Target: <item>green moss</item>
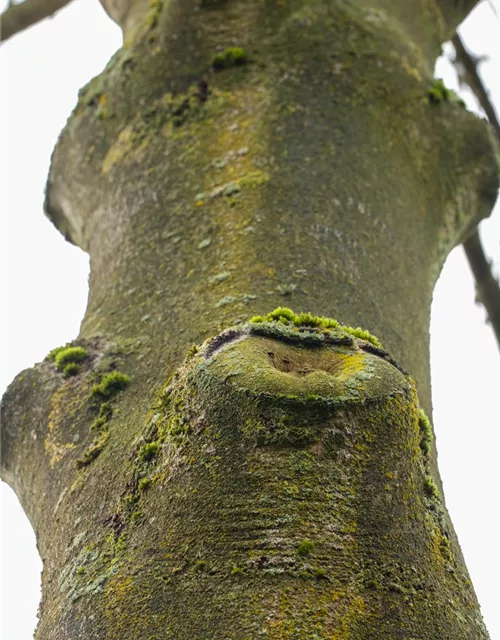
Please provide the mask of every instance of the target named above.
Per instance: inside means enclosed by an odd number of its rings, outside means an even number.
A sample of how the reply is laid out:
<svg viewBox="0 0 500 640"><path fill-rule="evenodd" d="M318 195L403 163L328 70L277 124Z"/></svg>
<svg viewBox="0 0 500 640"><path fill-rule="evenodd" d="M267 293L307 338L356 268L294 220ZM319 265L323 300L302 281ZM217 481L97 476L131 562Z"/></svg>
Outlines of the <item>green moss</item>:
<svg viewBox="0 0 500 640"><path fill-rule="evenodd" d="M248 56L245 50L240 47L231 47L226 49L222 52L214 55L212 58L211 63L214 70L219 71L233 67L243 65L248 62Z"/></svg>
<svg viewBox="0 0 500 640"><path fill-rule="evenodd" d="M110 404L111 403L105 402L100 405L98 417L108 421L111 419L112 415L112 408Z"/></svg>
<svg viewBox="0 0 500 640"><path fill-rule="evenodd" d="M293 323L297 326L305 326L323 328L325 329L330 328L338 328L339 324L336 320L329 318L319 316L315 316L308 312L304 313L301 313L295 316Z"/></svg>
<svg viewBox="0 0 500 640"><path fill-rule="evenodd" d="M64 346L58 347L49 352L46 359L55 363L57 369L63 373L64 377L70 377L79 374L81 370L80 363L89 357L87 350L83 347L67 344Z"/></svg>
<svg viewBox="0 0 500 640"><path fill-rule="evenodd" d="M65 350L70 347L71 347L71 343L67 343L67 344L53 349L48 353L45 359L51 361L55 361L56 356L61 352Z"/></svg>
<svg viewBox="0 0 500 640"><path fill-rule="evenodd" d="M431 476L427 475L424 481L424 490L426 494L429 498L436 499L439 497L439 491L434 481Z"/></svg>
<svg viewBox="0 0 500 640"><path fill-rule="evenodd" d="M192 358L198 353L199 349L199 347L195 344L193 344L188 351L186 356L186 360L188 360Z"/></svg>
<svg viewBox="0 0 500 640"><path fill-rule="evenodd" d="M451 90L446 87L441 79L438 79L430 89L429 88L428 95L429 101L433 104L438 104L444 102L451 102L459 104L463 107L466 106L464 102L455 92Z"/></svg>
<svg viewBox="0 0 500 640"><path fill-rule="evenodd" d="M327 334L316 330L299 328L277 322L246 325L224 332L204 345L201 350L205 357L200 362L199 372L202 378L223 383L230 379L232 388L242 390L251 397L272 398L278 404L289 407L291 401L299 407L303 404L310 407L328 405L359 404L370 398L384 396L396 388L409 388L410 380L399 368L364 345L353 349L354 337L337 329L328 330ZM277 442L297 445L306 443L317 437L314 427L297 413L289 424L279 415L275 416L271 428L262 429L258 417L249 414L239 425L245 438L260 446Z"/></svg>
<svg viewBox="0 0 500 640"><path fill-rule="evenodd" d="M120 391L124 389L129 383L131 379L127 375L117 371L110 372L104 376L99 384L93 386L91 393L92 397L100 399L109 399L115 396Z"/></svg>
<svg viewBox="0 0 500 640"><path fill-rule="evenodd" d="M88 358L88 354L87 350L79 346L73 346L70 344L66 344L66 345L52 349L46 357L46 360L53 361L59 371L61 371L65 377L68 377L76 375L81 372L81 367L77 364Z"/></svg>
<svg viewBox="0 0 500 640"><path fill-rule="evenodd" d="M234 575L242 574L244 573L243 569L237 566L238 565L233 565L231 569L231 574Z"/></svg>
<svg viewBox="0 0 500 640"><path fill-rule="evenodd" d="M299 575L304 578L310 578L312 577L319 580L329 580L328 572L325 568L317 566L313 566L306 571L300 572Z"/></svg>
<svg viewBox="0 0 500 640"><path fill-rule="evenodd" d="M144 491L148 489L152 482L153 481L149 478L144 477L139 480L138 487L139 491Z"/></svg>
<svg viewBox="0 0 500 640"><path fill-rule="evenodd" d="M255 316L249 320L252 323L264 322L274 320L279 321L285 323L288 321L293 324L296 317L296 315L291 309L284 307L279 307L265 316Z"/></svg>
<svg viewBox="0 0 500 640"><path fill-rule="evenodd" d="M274 322L283 324L290 327L315 329L316 333L311 333L311 340L315 339L318 342L322 341L322 336L318 332L327 332L330 330L335 330L369 342L379 348L383 347L376 337L366 330L357 327L355 328L340 324L336 319L320 316L316 316L308 312L297 314L287 307L279 307L265 316L260 315L253 317L249 320L250 324L259 325L266 325ZM302 333L301 338L307 337Z"/></svg>
<svg viewBox="0 0 500 640"><path fill-rule="evenodd" d="M296 551L299 556L307 556L311 554L315 547L315 546L314 542L308 539L303 539L297 546Z"/></svg>
<svg viewBox="0 0 500 640"><path fill-rule="evenodd" d="M446 87L441 79L438 79L434 84L428 91L429 101L432 103L437 104L448 100L452 92Z"/></svg>
<svg viewBox="0 0 500 640"><path fill-rule="evenodd" d="M106 419L102 417L98 417L93 421L91 425L90 430L101 430L107 425L107 421Z"/></svg>
<svg viewBox="0 0 500 640"><path fill-rule="evenodd" d="M107 430L100 432L100 434L91 444L85 451L81 458L77 459L76 464L79 469L88 465L97 458L107 443L109 438L109 434Z"/></svg>
<svg viewBox="0 0 500 640"><path fill-rule="evenodd" d="M349 333L351 333L353 336L366 341L371 342L377 346L380 346L380 342L369 332L359 327L351 328L353 327L348 327Z"/></svg>
<svg viewBox="0 0 500 640"><path fill-rule="evenodd" d="M112 410L111 405L107 402L100 404L98 417L92 422L90 429L93 430L102 430L107 424L112 416Z"/></svg>
<svg viewBox="0 0 500 640"><path fill-rule="evenodd" d="M90 445L84 452L82 457L78 459L76 463L79 469L88 465L97 458L108 442L109 436L109 428L108 424L112 416L113 411L109 402L101 402L99 406L99 413L90 426L90 431L97 431L98 434ZM94 386L92 392L92 396L97 398L110 397L112 393L117 393L117 389L114 388L113 384L119 386L118 380L115 375L118 372L114 372L104 377L100 385ZM100 386L108 379L107 383L99 392L93 391ZM118 374L120 377L124 374ZM110 391L113 387L114 391Z"/></svg>
<svg viewBox="0 0 500 640"><path fill-rule="evenodd" d="M55 356L54 359L56 366L59 370L63 370L64 366L70 363L79 363L88 358L88 352L82 347L69 347L59 350Z"/></svg>
<svg viewBox="0 0 500 640"><path fill-rule="evenodd" d="M90 425L90 430L98 432L92 443L87 448L82 455L76 462L78 469L88 465L97 458L107 443L109 438L109 423L113 414L113 410L110 402L106 401L111 399L122 389L129 383L129 377L119 372L114 371L107 374L103 377L98 385L94 385L91 392L91 398L97 401L97 405L99 410L97 416Z"/></svg>
<svg viewBox="0 0 500 640"><path fill-rule="evenodd" d="M80 365L74 362L71 362L66 365L65 365L63 369L63 373L64 377L69 377L74 376L80 373L81 369Z"/></svg>
<svg viewBox="0 0 500 640"><path fill-rule="evenodd" d="M316 346L323 346L325 342L330 341L335 336L334 342L352 346L353 340L350 336L346 339L347 333L343 334L337 330L327 330L321 331L314 328L301 327L300 332L298 327L288 322L276 321L270 322L262 321L264 322L252 323L250 326L250 334L265 336L274 339L294 343L299 343L303 346L313 347Z"/></svg>
<svg viewBox="0 0 500 640"><path fill-rule="evenodd" d="M123 534L119 535L113 531L108 534L106 538L106 542L110 549L107 553L114 557L121 554L127 547L125 535Z"/></svg>
<svg viewBox="0 0 500 640"><path fill-rule="evenodd" d="M442 555L445 560L449 561L449 562L453 560L453 556L450 541L448 537L441 534L439 542L439 548Z"/></svg>
<svg viewBox="0 0 500 640"><path fill-rule="evenodd" d="M328 574L327 570L321 567L315 567L311 570L315 578L324 580L328 579Z"/></svg>
<svg viewBox="0 0 500 640"><path fill-rule="evenodd" d="M432 440L432 427L430 422L428 418L422 409L419 409L419 426L421 433L420 448L424 454L428 454L430 451Z"/></svg>
<svg viewBox="0 0 500 640"><path fill-rule="evenodd" d="M160 448L160 444L156 442L151 442L143 445L139 452L138 457L141 462L147 462L153 459L157 455Z"/></svg>
<svg viewBox="0 0 500 640"><path fill-rule="evenodd" d="M142 516L142 510L138 507L134 510L133 510L130 516L130 522L133 523L139 521Z"/></svg>

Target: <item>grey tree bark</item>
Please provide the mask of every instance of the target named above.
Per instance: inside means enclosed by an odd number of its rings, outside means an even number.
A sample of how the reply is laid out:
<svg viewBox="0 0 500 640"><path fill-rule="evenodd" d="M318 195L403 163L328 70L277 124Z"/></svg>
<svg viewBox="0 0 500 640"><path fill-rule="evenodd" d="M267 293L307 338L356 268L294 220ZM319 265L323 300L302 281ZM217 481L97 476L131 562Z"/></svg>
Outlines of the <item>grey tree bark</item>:
<svg viewBox="0 0 500 640"><path fill-rule="evenodd" d="M36 638L337 638L487 638L487 634L442 496L430 426L423 412L430 413L428 330L432 288L448 252L492 210L498 183L490 131L431 79L439 47L468 9L449 3L276 0L171 0L166 3L109 3L107 10L124 28L124 45L102 74L86 85L54 151L47 189L46 212L64 235L91 255L89 303L78 340L17 377L3 398L2 475L16 491L34 527L44 565L41 616ZM366 327L378 335L385 348L370 334L348 325ZM285 306L319 315L291 313Z"/></svg>

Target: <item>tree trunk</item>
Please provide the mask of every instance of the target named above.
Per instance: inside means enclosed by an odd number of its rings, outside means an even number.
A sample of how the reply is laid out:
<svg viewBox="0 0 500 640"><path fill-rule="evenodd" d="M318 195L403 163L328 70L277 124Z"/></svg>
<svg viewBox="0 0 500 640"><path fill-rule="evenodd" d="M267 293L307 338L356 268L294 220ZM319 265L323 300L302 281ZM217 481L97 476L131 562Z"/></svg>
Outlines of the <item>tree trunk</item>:
<svg viewBox="0 0 500 640"><path fill-rule="evenodd" d="M431 76L440 43L458 21L448 4L380 0L370 5L333 0L172 0L130 3L122 12L107 8L124 25L125 43L102 74L85 87L54 152L47 190L46 211L64 235L91 254L89 305L77 341L16 378L4 397L2 474L16 491L34 527L44 565L38 640L200 638L457 639L488 638L443 498L428 423L420 406L430 412L428 329L432 290L447 253L492 209L497 187L494 157L485 123L465 111ZM321 317L271 309L290 306L374 330L393 357L372 336Z"/></svg>

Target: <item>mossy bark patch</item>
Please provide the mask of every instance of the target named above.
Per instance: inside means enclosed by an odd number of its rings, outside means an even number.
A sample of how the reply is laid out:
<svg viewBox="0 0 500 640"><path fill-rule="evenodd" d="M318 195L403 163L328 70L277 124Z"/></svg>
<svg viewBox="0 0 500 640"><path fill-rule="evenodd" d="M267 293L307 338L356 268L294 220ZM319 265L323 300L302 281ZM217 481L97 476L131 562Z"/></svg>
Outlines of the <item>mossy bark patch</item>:
<svg viewBox="0 0 500 640"><path fill-rule="evenodd" d="M430 639L451 632L454 638L486 637L462 577L456 548L439 496L429 496L425 486L428 476L421 447L417 398L411 380L381 358L381 362L396 372L390 389L374 391L358 402L334 405L307 400L284 403L279 395L247 394L210 369L244 343L249 349L238 356L252 368L252 351L259 352L260 342L273 343L269 338L247 336L221 347L206 359L207 344L193 353L159 395L148 417L134 460L136 493L125 498L135 511L122 511L121 537L126 541L116 562L116 574L107 578L104 599L107 612L116 611L113 619L99 616L99 626L110 639L128 633L169 634L176 638L235 637L354 639L398 637L404 628L408 638L417 637L423 628ZM306 347L301 357L327 358L333 354L318 355L318 348ZM274 341L288 352L299 347ZM147 530L148 545L140 544Z"/></svg>
<svg viewBox="0 0 500 640"><path fill-rule="evenodd" d="M208 376L213 376L243 393L249 393L256 397L276 397L297 402L318 401L340 405L351 402L363 402L371 398L390 394L395 385L405 383L405 377L393 366L377 356L359 349L332 345L306 348L261 336L249 336L230 344L219 352L212 361L203 362L200 366Z"/></svg>

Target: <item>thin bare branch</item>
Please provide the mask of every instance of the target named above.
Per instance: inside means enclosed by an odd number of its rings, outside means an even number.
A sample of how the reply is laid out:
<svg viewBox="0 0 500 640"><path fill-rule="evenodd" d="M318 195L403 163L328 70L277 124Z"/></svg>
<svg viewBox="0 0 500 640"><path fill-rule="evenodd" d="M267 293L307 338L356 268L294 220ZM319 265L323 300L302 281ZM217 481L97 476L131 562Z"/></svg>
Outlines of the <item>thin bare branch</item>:
<svg viewBox="0 0 500 640"><path fill-rule="evenodd" d="M0 17L1 25L1 40L4 42L16 34L52 15L71 2L71 0L26 0L19 4L10 4Z"/></svg>
<svg viewBox="0 0 500 640"><path fill-rule="evenodd" d="M499 282L496 280L491 271L491 265L484 252L477 228L467 239L463 246L476 282L477 296L479 300L484 306L499 347L500 349L500 289Z"/></svg>
<svg viewBox="0 0 500 640"><path fill-rule="evenodd" d="M500 288L499 283L492 274L490 261L486 257L477 228L467 239L463 245L466 256L475 279L478 300L483 304L500 349ZM484 58L474 56L466 49L460 36L457 32L452 40L456 52L455 65L460 65L459 76L469 86L476 96L500 142L500 124L496 112L478 72L478 67Z"/></svg>
<svg viewBox="0 0 500 640"><path fill-rule="evenodd" d="M491 101L488 93L478 73L478 67L484 59L480 57L478 58L472 55L465 47L459 34L457 32L452 39L456 54L455 63L460 65L463 69L464 73L460 74L464 82L469 86L476 96L495 132L500 143L500 123L494 107Z"/></svg>

